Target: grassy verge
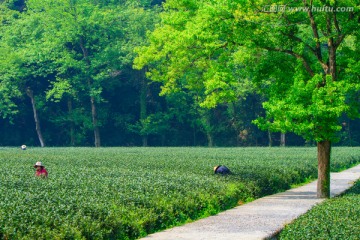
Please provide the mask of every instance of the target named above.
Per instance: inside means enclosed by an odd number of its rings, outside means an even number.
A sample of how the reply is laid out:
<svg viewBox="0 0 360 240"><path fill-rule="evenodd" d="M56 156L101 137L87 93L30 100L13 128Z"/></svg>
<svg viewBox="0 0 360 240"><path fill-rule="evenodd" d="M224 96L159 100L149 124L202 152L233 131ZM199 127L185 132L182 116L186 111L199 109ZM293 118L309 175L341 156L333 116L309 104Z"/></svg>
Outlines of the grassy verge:
<svg viewBox="0 0 360 240"><path fill-rule="evenodd" d="M353 187L340 196L328 200L314 207L308 212L297 219L292 223L286 226L282 232L278 235L277 239L344 239L348 240L360 238L360 181L357 181Z"/></svg>

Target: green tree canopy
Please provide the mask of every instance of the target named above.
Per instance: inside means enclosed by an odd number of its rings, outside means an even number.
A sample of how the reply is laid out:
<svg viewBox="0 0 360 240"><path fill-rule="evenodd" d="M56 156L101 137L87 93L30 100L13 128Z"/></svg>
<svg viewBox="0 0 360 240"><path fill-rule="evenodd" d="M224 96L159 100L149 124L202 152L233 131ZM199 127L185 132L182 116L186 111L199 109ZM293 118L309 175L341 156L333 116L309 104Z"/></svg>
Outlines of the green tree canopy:
<svg viewBox="0 0 360 240"><path fill-rule="evenodd" d="M148 76L153 80L163 83L161 94L165 94L185 90L196 95L201 106L208 107L214 107L217 103L234 100L243 95L251 88L248 79L242 73L241 65L236 62L238 45L242 45L243 40L237 36L237 31L234 25L234 16L232 12L232 5L227 1L215 1L211 3L207 1L167 1L164 5L165 10L161 15L162 21L149 36L151 45L136 49L140 56L135 59L135 68L139 69L148 64L152 63Z"/></svg>
<svg viewBox="0 0 360 240"><path fill-rule="evenodd" d="M344 114L354 117L359 117L359 77L356 73L358 68L357 44L360 32L358 26L359 16L358 1L303 1L299 2L287 1L277 1L270 4L266 1L183 1L166 1L161 24L149 35L150 45L137 49L139 56L135 61L135 68L141 68L145 65L150 65L150 71L148 76L154 80L163 82L163 95L179 89L187 89L201 97L201 106L212 107L224 101L230 101L244 95L251 85L250 80L268 99L263 105L266 111L266 117L254 121L261 127L283 132L293 132L318 143L319 174L318 197L329 197L329 167L331 142L336 141L336 133L341 129L339 118Z"/></svg>
<svg viewBox="0 0 360 240"><path fill-rule="evenodd" d="M106 115L106 108L101 108L101 104L107 101L103 94L104 90L120 84L119 77L125 69L131 65L134 56L133 47L143 43L146 29L151 29L157 18L152 15L157 11L157 7L145 9L151 3L133 0L119 2L107 1L87 1L79 0L75 1L63 0L55 2L51 1L27 0L24 12L11 11L3 5L1 9L7 14L3 21L2 44L4 53L0 60L0 78L1 86L0 90L4 97L3 117L15 112L15 104L13 99L19 95L13 89L32 94L37 90L43 95L46 90L46 98L59 102L65 97L64 101L80 102L83 106L89 105L85 111L91 120L91 124L86 125L94 131L95 146L100 146L100 128L103 124L102 116Z"/></svg>

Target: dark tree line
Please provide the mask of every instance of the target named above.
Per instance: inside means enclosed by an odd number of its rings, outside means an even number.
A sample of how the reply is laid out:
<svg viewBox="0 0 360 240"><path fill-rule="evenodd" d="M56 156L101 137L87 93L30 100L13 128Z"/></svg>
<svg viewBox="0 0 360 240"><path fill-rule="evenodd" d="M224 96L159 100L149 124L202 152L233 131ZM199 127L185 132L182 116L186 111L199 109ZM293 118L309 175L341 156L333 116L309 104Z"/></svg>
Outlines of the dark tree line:
<svg viewBox="0 0 360 240"><path fill-rule="evenodd" d="M288 145L292 146L315 145L291 133L281 134L261 130L251 121L266 114L261 104L267 99L261 93L248 93L240 98L221 104L214 108L208 109L199 107L199 96L197 91L182 89L166 96L160 95L162 84L148 80L145 69L133 70L134 50L137 46L146 45L146 32L153 29L159 20L162 1L58 1L57 5L49 1L19 1L1 1L0 48L0 146L18 146L22 144L37 146L204 146L269 146ZM343 128L339 133L340 145L360 145L360 125L358 120L350 120L345 114L342 118Z"/></svg>

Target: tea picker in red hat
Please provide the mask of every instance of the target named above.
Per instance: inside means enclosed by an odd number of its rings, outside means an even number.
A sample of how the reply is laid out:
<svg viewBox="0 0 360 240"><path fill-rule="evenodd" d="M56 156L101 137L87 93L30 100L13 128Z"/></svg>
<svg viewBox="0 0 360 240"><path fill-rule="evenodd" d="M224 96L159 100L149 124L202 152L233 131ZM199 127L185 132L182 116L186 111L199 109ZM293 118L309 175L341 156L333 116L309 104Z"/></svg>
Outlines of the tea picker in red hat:
<svg viewBox="0 0 360 240"><path fill-rule="evenodd" d="M48 172L47 171L42 163L43 162L36 162L36 165L35 163L34 168L36 168L35 176L40 177L46 178L48 176Z"/></svg>

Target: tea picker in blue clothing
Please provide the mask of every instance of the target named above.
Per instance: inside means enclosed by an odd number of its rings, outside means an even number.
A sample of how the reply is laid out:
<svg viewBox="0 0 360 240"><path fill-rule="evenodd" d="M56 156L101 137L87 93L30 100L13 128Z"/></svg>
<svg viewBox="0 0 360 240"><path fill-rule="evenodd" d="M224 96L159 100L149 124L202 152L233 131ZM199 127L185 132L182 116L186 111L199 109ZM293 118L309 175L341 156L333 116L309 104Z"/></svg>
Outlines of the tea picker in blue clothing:
<svg viewBox="0 0 360 240"><path fill-rule="evenodd" d="M214 169L214 173L216 174L220 174L224 175L232 173L231 172L226 166L222 165L217 165L219 166L215 166Z"/></svg>

